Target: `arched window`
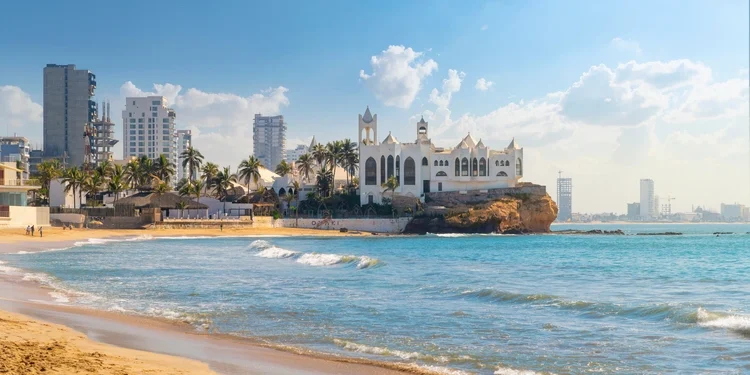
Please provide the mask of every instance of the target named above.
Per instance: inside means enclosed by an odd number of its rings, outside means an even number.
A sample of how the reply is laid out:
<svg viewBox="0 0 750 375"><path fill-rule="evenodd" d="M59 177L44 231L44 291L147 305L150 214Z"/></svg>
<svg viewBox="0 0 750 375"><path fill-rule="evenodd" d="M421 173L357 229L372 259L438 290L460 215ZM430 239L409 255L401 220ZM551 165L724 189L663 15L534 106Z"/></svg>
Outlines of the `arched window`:
<svg viewBox="0 0 750 375"><path fill-rule="evenodd" d="M438 162L436 159L434 162L434 166L438 166ZM441 167L442 165L442 160L440 163Z"/></svg>
<svg viewBox="0 0 750 375"><path fill-rule="evenodd" d="M499 171L501 172L498 172L496 176L498 176L507 177L507 173L503 171Z"/></svg>
<svg viewBox="0 0 750 375"><path fill-rule="evenodd" d="M478 176L478 162L477 158L473 158L472 161L472 176Z"/></svg>
<svg viewBox="0 0 750 375"><path fill-rule="evenodd" d="M442 160L440 161L439 162L439 166L444 166L444 162ZM437 164L437 161L436 162Z"/></svg>
<svg viewBox="0 0 750 375"><path fill-rule="evenodd" d="M461 161L461 175L464 176L468 176L469 174L469 161L467 158L463 158Z"/></svg>
<svg viewBox="0 0 750 375"><path fill-rule="evenodd" d="M415 161L410 157L406 157L404 164L404 173L405 171L404 180L404 185L415 185Z"/></svg>
<svg viewBox="0 0 750 375"><path fill-rule="evenodd" d="M422 166L427 166L429 165L428 161L426 157L423 157L422 162Z"/></svg>
<svg viewBox="0 0 750 375"><path fill-rule="evenodd" d="M377 164L374 158L370 157L366 160L365 169L365 185L377 185Z"/></svg>
<svg viewBox="0 0 750 375"><path fill-rule="evenodd" d="M438 173L437 171L436 177L447 177L447 173L446 173L443 171L439 171Z"/></svg>
<svg viewBox="0 0 750 375"><path fill-rule="evenodd" d="M387 159L387 179L393 176L394 176L394 160L392 155L389 155Z"/></svg>
<svg viewBox="0 0 750 375"><path fill-rule="evenodd" d="M381 185L385 183L386 177L386 160L384 156L381 156L380 167L380 179Z"/></svg>
<svg viewBox="0 0 750 375"><path fill-rule="evenodd" d="M523 176L523 172L522 161L520 158L518 158L516 164L516 175L519 176Z"/></svg>
<svg viewBox="0 0 750 375"><path fill-rule="evenodd" d="M509 161L505 160L507 161L503 161L503 166L509 166Z"/></svg>
<svg viewBox="0 0 750 375"><path fill-rule="evenodd" d="M486 159L482 157L479 161L479 175L482 176L486 176L487 174L487 172Z"/></svg>
<svg viewBox="0 0 750 375"><path fill-rule="evenodd" d="M401 169L400 156L397 155L396 158L395 171L395 175L399 180L400 178L400 173Z"/></svg>
<svg viewBox="0 0 750 375"><path fill-rule="evenodd" d="M281 198L281 196L285 196L286 194L286 192L284 188L283 187L279 189L278 194Z"/></svg>
<svg viewBox="0 0 750 375"><path fill-rule="evenodd" d="M449 166L449 161L447 160L446 159L444 165L447 166Z"/></svg>
<svg viewBox="0 0 750 375"><path fill-rule="evenodd" d="M495 164L496 166L500 166L500 162L496 160Z"/></svg>
<svg viewBox="0 0 750 375"><path fill-rule="evenodd" d="M455 176L460 176L460 162L458 158L456 158L455 161Z"/></svg>

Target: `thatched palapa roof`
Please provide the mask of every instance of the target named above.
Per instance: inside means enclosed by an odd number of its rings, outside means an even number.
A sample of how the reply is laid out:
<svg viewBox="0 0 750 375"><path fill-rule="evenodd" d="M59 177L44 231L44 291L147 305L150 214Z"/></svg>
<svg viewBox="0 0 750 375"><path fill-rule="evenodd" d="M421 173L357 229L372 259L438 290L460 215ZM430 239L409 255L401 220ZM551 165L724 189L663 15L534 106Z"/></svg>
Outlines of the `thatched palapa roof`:
<svg viewBox="0 0 750 375"><path fill-rule="evenodd" d="M151 208L174 209L178 209L179 202L185 202L187 205L185 209L206 209L209 207L204 204L196 202L172 192L168 192L163 194L158 194L150 192L141 192L128 197L118 199L115 205L133 205L137 208Z"/></svg>

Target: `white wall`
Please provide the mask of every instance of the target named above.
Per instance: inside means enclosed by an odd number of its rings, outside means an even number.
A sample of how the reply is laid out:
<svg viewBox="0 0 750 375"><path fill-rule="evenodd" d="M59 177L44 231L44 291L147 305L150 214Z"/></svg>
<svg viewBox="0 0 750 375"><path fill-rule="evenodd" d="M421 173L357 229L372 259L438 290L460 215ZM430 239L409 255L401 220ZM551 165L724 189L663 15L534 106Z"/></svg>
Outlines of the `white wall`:
<svg viewBox="0 0 750 375"><path fill-rule="evenodd" d="M75 207L74 204L74 197L72 189L65 193L65 185L60 178L50 181L49 202L50 207L80 208L81 203L86 204L86 198L84 193L81 194L81 198L83 202L79 202L78 195L78 190L76 190L75 201Z"/></svg>
<svg viewBox="0 0 750 375"><path fill-rule="evenodd" d="M13 228L25 228L29 225L49 227L49 220L50 216L49 211L49 207L37 207L15 206L9 206L9 218L0 218L0 227Z"/></svg>

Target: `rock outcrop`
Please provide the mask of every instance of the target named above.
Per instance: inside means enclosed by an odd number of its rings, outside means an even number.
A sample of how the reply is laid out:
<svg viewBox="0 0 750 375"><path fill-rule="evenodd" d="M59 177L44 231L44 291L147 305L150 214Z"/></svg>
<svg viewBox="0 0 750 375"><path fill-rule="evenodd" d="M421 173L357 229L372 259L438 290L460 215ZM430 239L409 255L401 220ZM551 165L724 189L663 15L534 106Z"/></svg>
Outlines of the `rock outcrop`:
<svg viewBox="0 0 750 375"><path fill-rule="evenodd" d="M550 232L550 225L557 218L558 208L556 204L546 192L542 194L535 190L534 193L511 193L498 197L497 193L487 194L485 198L481 198L477 195L473 196L471 201L456 199L457 196L433 194L426 208L427 215L415 218L405 227L405 233L419 234L430 233L498 233L511 234L534 233L545 233Z"/></svg>

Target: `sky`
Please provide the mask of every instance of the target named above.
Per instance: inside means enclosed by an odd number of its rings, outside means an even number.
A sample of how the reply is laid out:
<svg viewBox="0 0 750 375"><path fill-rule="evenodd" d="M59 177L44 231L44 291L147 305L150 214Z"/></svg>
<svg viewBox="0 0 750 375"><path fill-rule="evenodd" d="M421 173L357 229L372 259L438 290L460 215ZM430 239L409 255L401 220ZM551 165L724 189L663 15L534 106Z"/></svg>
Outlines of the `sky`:
<svg viewBox="0 0 750 375"><path fill-rule="evenodd" d="M514 138L524 148L525 180L544 185L554 198L558 171L573 179L573 212L626 212L626 203L639 200L639 179L653 178L657 195L674 197L672 211L688 211L699 205L718 210L721 203L750 203L750 94L748 76L750 45L748 1L652 1L604 2L582 1L382 1L374 2L326 1L302 2L199 1L157 2L135 0L117 3L24 1L4 4L0 17L0 134L18 133L41 145L42 123L42 69L47 63L74 64L97 74L96 101L110 100L117 134L121 134L121 111L127 96L153 94L164 95L177 113L177 128L193 130L193 144L210 160L233 168L252 153L252 121L254 113L283 114L288 124L287 145L289 149L314 137L320 142L357 137L357 117L368 105L378 116L379 134L384 138L390 130L400 141L413 142L420 116L430 123L430 136L437 146L453 147L469 132L491 148L502 149Z"/></svg>

